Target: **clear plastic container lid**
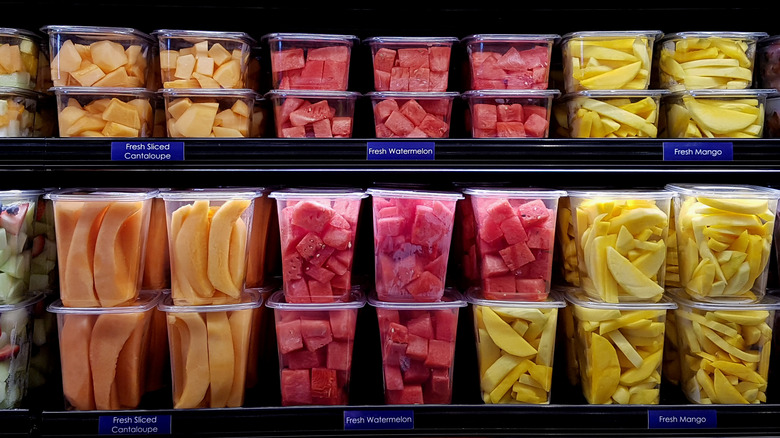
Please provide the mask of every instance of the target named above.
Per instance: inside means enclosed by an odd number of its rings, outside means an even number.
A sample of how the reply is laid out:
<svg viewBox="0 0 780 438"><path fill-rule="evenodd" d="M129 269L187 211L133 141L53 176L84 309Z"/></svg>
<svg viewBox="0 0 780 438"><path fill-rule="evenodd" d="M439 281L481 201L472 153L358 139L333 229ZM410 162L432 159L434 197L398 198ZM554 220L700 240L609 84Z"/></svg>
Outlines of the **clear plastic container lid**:
<svg viewBox="0 0 780 438"><path fill-rule="evenodd" d="M159 310L169 313L196 313L219 312L244 310L258 308L263 305L263 296L253 289L245 289L241 297L241 302L237 303L227 304L195 305L174 305L172 297L169 293L162 299L158 306Z"/></svg>
<svg viewBox="0 0 780 438"><path fill-rule="evenodd" d="M207 39L222 40L239 40L251 46L257 45L257 41L245 32L234 32L212 31L190 30L160 29L153 31L151 35L160 38L179 38L197 40Z"/></svg>
<svg viewBox="0 0 780 438"><path fill-rule="evenodd" d="M720 38L744 39L757 40L768 36L768 34L764 32L733 32L727 31L723 32L717 31L688 31L684 32L678 32L664 35L659 42L678 39L693 38L711 38L715 37Z"/></svg>
<svg viewBox="0 0 780 438"><path fill-rule="evenodd" d="M0 304L0 315L4 313L28 307L39 302L45 298L49 294L42 291L36 291L29 294L24 300L11 304Z"/></svg>
<svg viewBox="0 0 780 438"><path fill-rule="evenodd" d="M40 99L44 96L39 92L32 90L14 87L0 87L0 96L15 96L33 99Z"/></svg>
<svg viewBox="0 0 780 438"><path fill-rule="evenodd" d="M630 311L641 310L663 310L676 309L678 305L667 297L663 297L660 301L655 303L641 302L632 302L608 303L592 299L586 295L580 290L576 291L578 292L565 294L565 299L569 302L578 306L592 309Z"/></svg>
<svg viewBox="0 0 780 438"><path fill-rule="evenodd" d="M43 190L34 189L30 190L4 190L0 191L0 200L11 199L20 199L33 197L42 195L46 192Z"/></svg>
<svg viewBox="0 0 780 438"><path fill-rule="evenodd" d="M69 188L63 189L55 190L44 195L45 199L69 201L94 201L98 200L103 201L139 201L153 198L158 195L159 190L146 188Z"/></svg>
<svg viewBox="0 0 780 438"><path fill-rule="evenodd" d="M586 90L565 94L562 98L564 101L579 97L587 97L597 99L635 98L656 97L662 97L671 93L665 89L651 89L649 90Z"/></svg>
<svg viewBox="0 0 780 438"><path fill-rule="evenodd" d="M549 42L553 42L561 38L561 36L556 34L474 34L465 37L460 40L461 42L466 44L483 43L526 43Z"/></svg>
<svg viewBox="0 0 780 438"><path fill-rule="evenodd" d="M334 310L357 309L364 307L366 303L366 296L357 288L353 288L347 301L323 303L290 303L286 302L283 290L278 290L271 295L266 302L266 306L274 309L294 311L321 311Z"/></svg>
<svg viewBox="0 0 780 438"><path fill-rule="evenodd" d="M351 45L359 42L358 37L353 35L326 34L306 33L271 33L263 36L260 40L269 42L288 41L311 42L337 42L346 43Z"/></svg>
<svg viewBox="0 0 780 438"><path fill-rule="evenodd" d="M291 200L302 199L321 198L332 199L336 198L343 199L361 199L369 196L365 191L354 189L322 188L314 188L310 189L300 188L291 188L271 192L267 197L282 200Z"/></svg>
<svg viewBox="0 0 780 438"><path fill-rule="evenodd" d="M696 89L694 90L681 90L670 93L665 97L672 98L679 98L685 95L696 97L721 98L745 98L766 97L780 94L776 89Z"/></svg>
<svg viewBox="0 0 780 438"><path fill-rule="evenodd" d="M254 199L262 196L262 191L255 189L244 189L240 190L228 188L222 188L206 189L194 188L196 189L178 190L173 190L160 193L160 197L168 201L180 201L199 200L203 199L210 200Z"/></svg>
<svg viewBox="0 0 780 438"><path fill-rule="evenodd" d="M33 32L27 30L14 28L6 28L0 27L0 36L4 36L6 37L10 36L27 38L35 40L37 42L41 42L41 37L37 34Z"/></svg>
<svg viewBox="0 0 780 438"><path fill-rule="evenodd" d="M101 96L105 95L118 96L122 96L141 97L151 99L155 97L155 92L149 90L145 88L135 87L88 87L66 86L59 86L55 87L51 87L48 91L61 95L86 95Z"/></svg>
<svg viewBox="0 0 780 438"><path fill-rule="evenodd" d="M221 98L230 97L254 99L257 94L253 89L232 89L210 88L201 88L197 89L185 88L167 88L159 90L164 96L173 97L210 97Z"/></svg>
<svg viewBox="0 0 780 438"><path fill-rule="evenodd" d="M465 198L461 193L437 191L427 191L377 188L368 188L367 193L372 196L391 198L421 199L434 200L449 200L456 201Z"/></svg>
<svg viewBox="0 0 780 438"><path fill-rule="evenodd" d="M606 39L645 37L656 39L660 38L664 35L662 31L658 30L641 30L635 31L627 30L625 31L581 31L564 34L561 40L561 44L564 44L572 39L579 38Z"/></svg>
<svg viewBox="0 0 780 438"><path fill-rule="evenodd" d="M466 307L468 304L461 294L454 289L450 288L446 288L440 301L428 302L420 302L410 301L394 302L382 301L377 298L374 291L368 298L368 303L374 307L398 310L431 310L448 309Z"/></svg>
<svg viewBox="0 0 780 438"><path fill-rule="evenodd" d="M718 302L711 302L696 301L689 299L683 289L672 288L666 290L668 296L680 306L684 306L706 311L748 311L765 310L770 311L780 309L780 298L767 294L758 302L730 302L726 301Z"/></svg>
<svg viewBox="0 0 780 438"><path fill-rule="evenodd" d="M541 199L557 199L567 195L567 191L539 188L531 188L523 189L499 187L497 188L470 188L463 189L463 194L477 197L498 198L513 198L524 199L528 198Z"/></svg>
<svg viewBox="0 0 780 438"><path fill-rule="evenodd" d="M470 90L460 94L463 99L480 98L550 98L550 97L554 98L560 96L561 92L555 89L537 90L488 90Z"/></svg>
<svg viewBox="0 0 780 438"><path fill-rule="evenodd" d="M56 25L49 25L41 28L40 30L50 35L63 34L87 34L93 36L118 36L131 37L143 39L150 43L156 42L153 37L145 33L133 28L121 27L84 26Z"/></svg>
<svg viewBox="0 0 780 438"><path fill-rule="evenodd" d="M770 45L779 41L780 41L780 35L775 35L771 36L768 36L760 39L757 44L760 46L763 46Z"/></svg>
<svg viewBox="0 0 780 438"><path fill-rule="evenodd" d="M382 92L372 91L365 95L373 99L414 99L419 100L448 99L453 99L461 94L457 92L414 92L392 91L380 91Z"/></svg>
<svg viewBox="0 0 780 438"><path fill-rule="evenodd" d="M265 95L266 98L283 98L292 97L305 99L310 98L335 99L356 99L360 97L362 93L350 91L313 90L270 90Z"/></svg>
<svg viewBox="0 0 780 438"><path fill-rule="evenodd" d="M497 300L491 299L484 299L481 288L473 287L468 290L465 297L468 303L475 305L494 307L506 307L517 308L538 309L561 308L566 306L565 300L561 295L554 291L552 291L546 300L542 301Z"/></svg>
<svg viewBox="0 0 780 438"><path fill-rule="evenodd" d="M58 314L92 314L96 315L103 314L116 314L145 312L150 310L156 306L164 294L159 291L144 290L140 292L138 298L130 305L115 307L67 307L63 305L62 301L58 299L47 307L48 312Z"/></svg>
<svg viewBox="0 0 780 438"><path fill-rule="evenodd" d="M780 191L767 187L751 185L706 184L667 184L665 189L687 196L698 196L724 198L751 198L774 199L780 198Z"/></svg>
<svg viewBox="0 0 780 438"><path fill-rule="evenodd" d="M454 37L424 37L402 36L379 36L366 39L362 42L371 45L387 44L400 45L451 45L458 42L458 38Z"/></svg>

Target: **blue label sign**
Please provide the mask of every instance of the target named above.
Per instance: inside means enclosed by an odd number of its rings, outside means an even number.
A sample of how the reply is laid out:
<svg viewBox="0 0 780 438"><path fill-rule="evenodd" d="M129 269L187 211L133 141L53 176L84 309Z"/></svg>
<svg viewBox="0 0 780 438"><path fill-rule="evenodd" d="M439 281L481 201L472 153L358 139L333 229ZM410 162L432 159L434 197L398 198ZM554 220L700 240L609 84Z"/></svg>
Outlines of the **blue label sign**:
<svg viewBox="0 0 780 438"><path fill-rule="evenodd" d="M107 415L99 417L99 435L167 435L171 434L171 415Z"/></svg>
<svg viewBox="0 0 780 438"><path fill-rule="evenodd" d="M168 141L115 141L111 143L111 157L112 161L180 161L184 160L184 142Z"/></svg>
<svg viewBox="0 0 780 438"><path fill-rule="evenodd" d="M414 429L414 411L410 410L348 410L344 412L344 430L410 430Z"/></svg>
<svg viewBox="0 0 780 438"><path fill-rule="evenodd" d="M367 160L435 160L435 142L367 142Z"/></svg>
<svg viewBox="0 0 780 438"><path fill-rule="evenodd" d="M733 160L733 142L663 142L663 157L664 161L729 161Z"/></svg>
<svg viewBox="0 0 780 438"><path fill-rule="evenodd" d="M648 429L694 429L692 428L702 429L717 428L717 410L654 410L648 410Z"/></svg>

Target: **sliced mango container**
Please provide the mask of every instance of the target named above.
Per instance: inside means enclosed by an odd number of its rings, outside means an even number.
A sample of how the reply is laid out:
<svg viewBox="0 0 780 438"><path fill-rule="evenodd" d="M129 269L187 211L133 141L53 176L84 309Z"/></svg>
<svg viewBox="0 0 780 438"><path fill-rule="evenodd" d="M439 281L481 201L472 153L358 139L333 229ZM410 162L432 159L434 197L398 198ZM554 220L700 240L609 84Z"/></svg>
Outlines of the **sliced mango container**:
<svg viewBox="0 0 780 438"><path fill-rule="evenodd" d="M780 307L780 301L775 296L767 295L760 302L749 304L707 303L689 300L681 290L675 290L671 295L679 307L675 310L681 362L681 387L689 402L703 404L752 404L765 403L770 363L770 349L776 312Z"/></svg>
<svg viewBox="0 0 780 438"><path fill-rule="evenodd" d="M465 296L473 309L480 383L483 401L487 404L505 403L536 404L549 404L552 382L553 362L558 314L559 309L567 306L563 298L554 294L546 300L537 302L528 302L485 299L478 288L471 288Z"/></svg>
<svg viewBox="0 0 780 438"><path fill-rule="evenodd" d="M665 189L678 193L674 200L674 210L678 251L680 283L690 297L698 301L719 301L728 300L746 303L760 301L766 289L775 218L780 191L765 187L744 185L690 184L668 184Z"/></svg>
<svg viewBox="0 0 780 438"><path fill-rule="evenodd" d="M623 303L615 304L598 302L590 299L582 293L567 294L566 298L572 307L576 330L578 358L583 394L589 404L659 404L666 314L668 309L676 309L676 304L666 299L656 303Z"/></svg>
<svg viewBox="0 0 780 438"><path fill-rule="evenodd" d="M661 99L663 95L668 93L664 90L596 90L570 93L563 96L561 103L566 105L567 115L567 124L570 138L632 138L636 137L657 138Z"/></svg>

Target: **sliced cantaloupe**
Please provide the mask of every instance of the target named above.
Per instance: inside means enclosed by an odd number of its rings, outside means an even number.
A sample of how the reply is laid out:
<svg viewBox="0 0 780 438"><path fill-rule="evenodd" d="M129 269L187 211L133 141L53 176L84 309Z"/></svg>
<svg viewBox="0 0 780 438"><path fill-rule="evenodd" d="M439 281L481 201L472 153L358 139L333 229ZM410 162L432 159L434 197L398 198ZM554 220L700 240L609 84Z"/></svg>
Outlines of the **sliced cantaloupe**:
<svg viewBox="0 0 780 438"><path fill-rule="evenodd" d="M186 79L190 78L193 72L195 67L196 59L194 55L188 54L189 55L179 56L176 61L176 69L174 72L174 77L181 79Z"/></svg>
<svg viewBox="0 0 780 438"><path fill-rule="evenodd" d="M137 99L133 99L127 102L127 104L134 107L139 116L141 125L147 124L154 119L153 118L154 111L148 99L139 98Z"/></svg>
<svg viewBox="0 0 780 438"><path fill-rule="evenodd" d="M92 85L99 80L103 78L105 74L96 64L90 64L85 67L70 73L72 77L82 86L88 87Z"/></svg>
<svg viewBox="0 0 780 438"><path fill-rule="evenodd" d="M133 297L136 289L132 274L128 270L133 266L133 261L126 259L125 249L118 239L119 230L129 217L141 209L143 203L139 202L114 202L110 204L104 216L98 235L95 250L100 256L94 258L94 272L95 290L102 307L113 307L124 303Z"/></svg>
<svg viewBox="0 0 780 438"><path fill-rule="evenodd" d="M72 72L78 70L81 65L82 59L81 55L71 40L66 40L60 47L59 51L52 61L52 67L57 68L62 72ZM53 75L53 78L57 78L57 75Z"/></svg>
<svg viewBox="0 0 780 438"><path fill-rule="evenodd" d="M101 132L102 135L106 137L138 137L140 133L140 129L133 128L119 123L113 122L107 122Z"/></svg>
<svg viewBox="0 0 780 438"><path fill-rule="evenodd" d="M234 380L235 356L233 344L233 338L227 312L206 312L206 322L208 334L208 354L210 385L210 407L215 408L225 407L231 392L231 388Z"/></svg>
<svg viewBox="0 0 780 438"><path fill-rule="evenodd" d="M237 289L241 290L244 284L246 272L246 257L247 235L247 227L243 220L239 217L234 223L230 238L230 248L228 265L231 278L233 283Z"/></svg>
<svg viewBox="0 0 780 438"><path fill-rule="evenodd" d="M170 360L171 364L173 397L174 402L180 399L183 391L186 359L187 351L184 341L188 336L186 324L174 314L166 314L168 336Z"/></svg>
<svg viewBox="0 0 780 438"><path fill-rule="evenodd" d="M125 87L138 86L138 83L133 83L124 68L119 68L110 72L109 72L102 78L93 84L93 86L100 87Z"/></svg>
<svg viewBox="0 0 780 438"><path fill-rule="evenodd" d="M212 220L208 238L208 278L217 290L237 299L241 293L241 288L236 286L231 275L230 257L231 249L234 249L231 244L231 235L235 224L242 214L249 206L252 201L246 200L229 200L216 211ZM240 248L235 248L237 253L235 259L237 265L240 258L240 266L235 269L237 275L244 270L244 256L238 257L238 251L245 248L246 232L243 231L244 243Z"/></svg>
<svg viewBox="0 0 780 438"><path fill-rule="evenodd" d="M128 58L123 46L119 43L107 40L102 40L94 43L90 44L90 52L93 63L106 73L111 72L128 63Z"/></svg>
<svg viewBox="0 0 780 438"><path fill-rule="evenodd" d="M223 88L236 88L240 81L241 72L239 60L235 59L232 59L219 66L213 75L213 79L217 81Z"/></svg>
<svg viewBox="0 0 780 438"><path fill-rule="evenodd" d="M84 110L91 114L101 115L111 103L112 99L106 98L104 99L97 99L90 102L84 106Z"/></svg>
<svg viewBox="0 0 780 438"><path fill-rule="evenodd" d="M186 304L196 302L197 296L195 292L186 276L187 270L186 266L189 262L187 254L183 254L176 251L175 246L178 242L181 226L184 220L192 209L192 205L184 205L173 212L171 219L169 240L171 244L170 250L171 254L172 297L177 304L181 303Z"/></svg>
<svg viewBox="0 0 780 438"><path fill-rule="evenodd" d="M117 386L117 390L120 408L127 409L133 409L138 407L145 390L145 385L150 330L152 312L145 312L120 352L118 357L115 382Z"/></svg>
<svg viewBox="0 0 780 438"><path fill-rule="evenodd" d="M140 129L141 127L141 118L135 106L115 98L112 98L110 103L102 114L103 121L114 122L131 128Z"/></svg>
<svg viewBox="0 0 780 438"><path fill-rule="evenodd" d="M116 377L118 357L123 347L143 318L143 313L139 312L127 313L101 314L95 322L89 346L89 359L92 372L93 387L95 398L95 407L100 410L112 409L111 392Z"/></svg>
<svg viewBox="0 0 780 438"><path fill-rule="evenodd" d="M231 53L226 49L219 43L214 43L208 52L209 56L214 59L216 65L221 65L227 61L231 59Z"/></svg>
<svg viewBox="0 0 780 438"><path fill-rule="evenodd" d="M245 309L231 312L229 319L235 356L233 379L229 396L226 405L228 407L238 407L242 406L244 397L249 361L249 353L252 349L251 336L251 332L256 316L260 314L260 310L256 309ZM257 344L257 339L255 339L253 344Z"/></svg>
<svg viewBox="0 0 780 438"><path fill-rule="evenodd" d="M108 205L103 202L84 202L78 220L70 238L69 251L65 259L64 276L61 286L61 297L64 305L70 307L98 307L100 304L94 289L93 265L94 251L101 219Z"/></svg>
<svg viewBox="0 0 780 438"><path fill-rule="evenodd" d="M100 132L105 126L106 122L98 115L88 113L74 122L64 133L68 136L80 136L83 132L92 131Z"/></svg>
<svg viewBox="0 0 780 438"><path fill-rule="evenodd" d="M180 397L174 400L174 409L198 408L202 405L210 384L208 340L208 334L206 324L202 317L197 313L191 312L180 312L174 315L186 324L187 330L180 330L180 338L186 354L184 361L184 367L179 369L184 375L182 384L183 388Z"/></svg>
<svg viewBox="0 0 780 438"><path fill-rule="evenodd" d="M214 295L214 286L210 280L208 273L209 269L209 257L208 253L209 241L209 202L205 200L198 200L193 203L190 211L184 219L176 239L175 256L180 263L176 266L177 270L183 269L183 273L196 295L202 298L208 298Z"/></svg>
<svg viewBox="0 0 780 438"><path fill-rule="evenodd" d="M78 201L67 201L61 200L54 203L54 214L56 227L57 253L58 260L67 260L67 256L75 228L84 205L84 202Z"/></svg>
<svg viewBox="0 0 780 438"><path fill-rule="evenodd" d="M168 70L175 69L179 53L177 50L162 50L159 54L159 58L160 66L161 70Z"/></svg>
<svg viewBox="0 0 780 438"><path fill-rule="evenodd" d="M82 109L80 105L74 100L73 100L77 105L70 105L66 106L63 110L59 112L58 117L59 126L60 132L67 133L70 129L73 124L78 120L88 114L87 110Z"/></svg>
<svg viewBox="0 0 780 438"><path fill-rule="evenodd" d="M178 118L175 123L175 128L183 137L207 137L211 132L219 106L215 101L214 103L194 103L182 113L181 117Z"/></svg>
<svg viewBox="0 0 780 438"><path fill-rule="evenodd" d="M94 316L81 314L62 314L63 322L59 336L62 377L63 390L65 398L69 404L78 410L95 410L95 404L92 381L92 377L89 359L89 346L93 327L95 320Z"/></svg>
<svg viewBox="0 0 780 438"><path fill-rule="evenodd" d="M237 100L233 105L231 108L232 111L237 114L248 118L250 117L248 105L243 101L241 100Z"/></svg>
<svg viewBox="0 0 780 438"><path fill-rule="evenodd" d="M193 102L189 98L183 97L173 101L167 105L167 111L169 115L175 119L179 119L184 112L191 106Z"/></svg>
<svg viewBox="0 0 780 438"><path fill-rule="evenodd" d="M150 213L150 221L147 236L142 285L144 289L159 290L169 287L170 277L170 267L168 245L168 238L164 200L160 198L154 198L152 202Z"/></svg>

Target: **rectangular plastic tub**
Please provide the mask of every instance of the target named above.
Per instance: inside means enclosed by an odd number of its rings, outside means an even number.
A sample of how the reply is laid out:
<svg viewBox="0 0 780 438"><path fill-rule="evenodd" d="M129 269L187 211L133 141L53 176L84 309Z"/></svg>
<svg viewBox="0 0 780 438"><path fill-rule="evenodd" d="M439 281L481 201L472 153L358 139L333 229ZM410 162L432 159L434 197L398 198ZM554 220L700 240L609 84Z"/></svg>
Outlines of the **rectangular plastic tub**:
<svg viewBox="0 0 780 438"><path fill-rule="evenodd" d="M359 42L357 36L349 35L315 34L302 33L273 33L262 36L262 41L269 45L272 74L272 89L297 89L346 91L348 87L350 59L353 45Z"/></svg>
<svg viewBox="0 0 780 438"><path fill-rule="evenodd" d="M362 199L367 196L363 190L341 189L289 189L270 192L269 197L277 200L277 206L282 254L283 288L286 300L291 303L324 303L348 300L352 287L352 268L356 235Z"/></svg>
<svg viewBox="0 0 780 438"><path fill-rule="evenodd" d="M654 138L658 137L658 127L661 97L666 94L666 90L598 90L594 91L584 91L565 95L561 101L566 105L568 117L567 123L570 138L626 138L641 137Z"/></svg>
<svg viewBox="0 0 780 438"><path fill-rule="evenodd" d="M173 300L167 297L159 306L167 315L172 377L173 409L178 409L239 407L243 405L246 386L247 368L254 316L263 303L260 295L255 291L242 291L236 303L192 306L173 305Z"/></svg>
<svg viewBox="0 0 780 438"><path fill-rule="evenodd" d="M558 199L567 193L560 190L496 188L469 188L462 191L470 198L476 222L478 265L480 270L481 292L485 299L531 301L545 301L550 293L554 241Z"/></svg>
<svg viewBox="0 0 780 438"><path fill-rule="evenodd" d="M355 338L358 310L366 304L366 298L358 291L353 291L347 301L336 303L316 303L300 304L286 303L284 291L276 291L265 305L274 309L276 335L279 358L282 406L313 405L349 405L349 385L352 366L353 343Z"/></svg>
<svg viewBox="0 0 780 438"><path fill-rule="evenodd" d="M230 32L160 29L151 34L157 38L159 46L160 67L159 71L163 88L179 88L240 89L251 88L247 75L251 49L257 42L247 34L242 32Z"/></svg>
<svg viewBox="0 0 780 438"><path fill-rule="evenodd" d="M43 194L43 190L8 190L0 192L0 238L4 245L0 252L0 298L0 304L12 304L23 300L29 290L31 274L31 261L33 256L37 256L44 251L45 238L34 238L34 224L37 214L37 205L39 197ZM50 244L47 248L49 256L53 248Z"/></svg>
<svg viewBox="0 0 780 438"><path fill-rule="evenodd" d="M54 210L61 299L65 307L109 307L124 306L136 300L140 290L144 256L152 201L158 190L111 188L74 188L58 190L44 195L53 201Z"/></svg>
<svg viewBox="0 0 780 438"><path fill-rule="evenodd" d="M145 369L149 355L149 344L143 341L149 336L153 312L161 296L158 292L143 291L138 298L119 307L105 308L76 308L65 306L60 300L49 305L48 310L57 315L63 387L66 409L83 411L137 409L145 392Z"/></svg>
<svg viewBox="0 0 780 438"><path fill-rule="evenodd" d="M466 45L466 51L468 56L470 71L470 82L472 90L527 90L532 89L543 90L548 88L552 48L554 43L561 36L550 34L475 34L462 39L461 43Z"/></svg>
<svg viewBox="0 0 780 438"><path fill-rule="evenodd" d="M568 190L574 224L580 283L583 290L591 299L609 303L628 302L657 302L663 297L669 214L674 191L661 190L600 190L584 191Z"/></svg>
<svg viewBox="0 0 780 438"><path fill-rule="evenodd" d="M751 404L766 403L766 395L770 366L770 349L776 312L780 307L780 303L775 296L768 296L753 304L704 303L689 300L678 290L671 294L677 304L676 317L681 368L680 385L689 402L701 404Z"/></svg>
<svg viewBox="0 0 780 438"><path fill-rule="evenodd" d="M681 32L666 35L658 41L656 65L660 87L676 91L680 90L713 89L749 89L752 84L757 42L768 34L761 32Z"/></svg>
<svg viewBox="0 0 780 438"><path fill-rule="evenodd" d="M764 126L764 135L768 138L780 138L780 97L771 97L767 99L766 104Z"/></svg>
<svg viewBox="0 0 780 438"><path fill-rule="evenodd" d="M697 301L726 301L746 303L760 301L766 291L769 261L772 250L774 223L780 191L764 187L746 185L704 184L669 184L666 189L678 193L674 200L674 212L678 250L680 283L687 293Z"/></svg>
<svg viewBox="0 0 780 438"><path fill-rule="evenodd" d="M503 301L484 298L478 289L470 289L467 294L467 300L473 307L475 333L480 383L483 401L487 404L549 404L553 373L553 363L558 315L558 309L566 306L566 302L557 296L538 302Z"/></svg>
<svg viewBox="0 0 780 438"><path fill-rule="evenodd" d="M375 286L378 299L384 301L406 301L431 302L440 300L445 290L445 279L454 220L456 202L464 197L459 193L424 191L418 190L385 189L372 188L367 191L372 196L375 264Z"/></svg>
<svg viewBox="0 0 780 438"><path fill-rule="evenodd" d="M756 75L758 80L757 85L758 88L773 88L780 91L780 35L770 36L772 37L763 38L757 42L756 62L758 70Z"/></svg>
<svg viewBox="0 0 780 438"><path fill-rule="evenodd" d="M373 62L374 84L374 91L427 92L445 92L448 88L451 52L454 44L458 42L458 38L450 37L387 37L371 37L363 41L371 48Z"/></svg>
<svg viewBox="0 0 780 438"><path fill-rule="evenodd" d="M387 405L406 404L451 404L454 361L459 308L467 306L467 302L454 290L448 289L440 301L425 303L393 303L379 300L373 296L369 297L369 302L376 310L379 326L385 400Z"/></svg>
<svg viewBox="0 0 780 438"><path fill-rule="evenodd" d="M191 189L164 191L160 195L164 201L168 227L168 237L171 266L171 293L173 303L177 305L201 305L235 303L242 299L245 282L247 250L254 199L262 195L253 189Z"/></svg>
<svg viewBox="0 0 780 438"><path fill-rule="evenodd" d="M548 138L552 103L554 98L560 94L557 90L487 90L485 91L468 91L462 94L463 98L468 100L470 112L470 123L473 138Z"/></svg>
<svg viewBox="0 0 780 438"><path fill-rule="evenodd" d="M666 300L655 303L603 303L590 300L583 294L567 294L566 298L572 307L574 317L581 384L584 396L589 404L640 404L644 405L659 404L666 314L668 310L677 308L673 302Z"/></svg>
<svg viewBox="0 0 780 438"><path fill-rule="evenodd" d="M0 44L3 48L0 52L0 87L12 87L32 90L36 88L39 66L39 61L41 38L36 34L27 30L11 28L0 28Z"/></svg>
<svg viewBox="0 0 780 438"><path fill-rule="evenodd" d="M662 133L665 138L762 138L763 134L766 97L777 93L774 89L718 90L686 90L673 93L663 98L662 108L665 118L665 128Z"/></svg>
<svg viewBox="0 0 780 438"><path fill-rule="evenodd" d="M249 137L250 124L256 93L250 89L163 89L162 93L165 101L167 137L199 137L240 138Z"/></svg>
<svg viewBox="0 0 780 438"><path fill-rule="evenodd" d="M279 90L272 90L265 95L273 102L276 130L276 137L281 138L330 138L334 137L347 138L352 137L355 103L361 93L343 91Z"/></svg>
<svg viewBox="0 0 780 438"><path fill-rule="evenodd" d="M99 87L54 87L53 90L57 98L59 137L121 137L128 138L147 137L152 135L154 117L152 103L155 94L143 88Z"/></svg>
<svg viewBox="0 0 780 438"><path fill-rule="evenodd" d="M155 41L151 36L132 28L111 27L65 26L44 26L41 30L49 35L49 46L51 77L54 86L108 87L139 88L145 87L149 79L152 52Z"/></svg>
<svg viewBox="0 0 780 438"><path fill-rule="evenodd" d="M367 94L370 98L372 103L377 138L393 138L397 137L418 138L448 138L450 133L450 123L453 100L460 95L456 92L371 92Z"/></svg>
<svg viewBox="0 0 780 438"><path fill-rule="evenodd" d="M649 87L652 64L654 43L663 34L659 31L655 30L643 31L597 31L575 32L564 35L560 43L563 54L565 92L570 93L587 90L645 90Z"/></svg>

